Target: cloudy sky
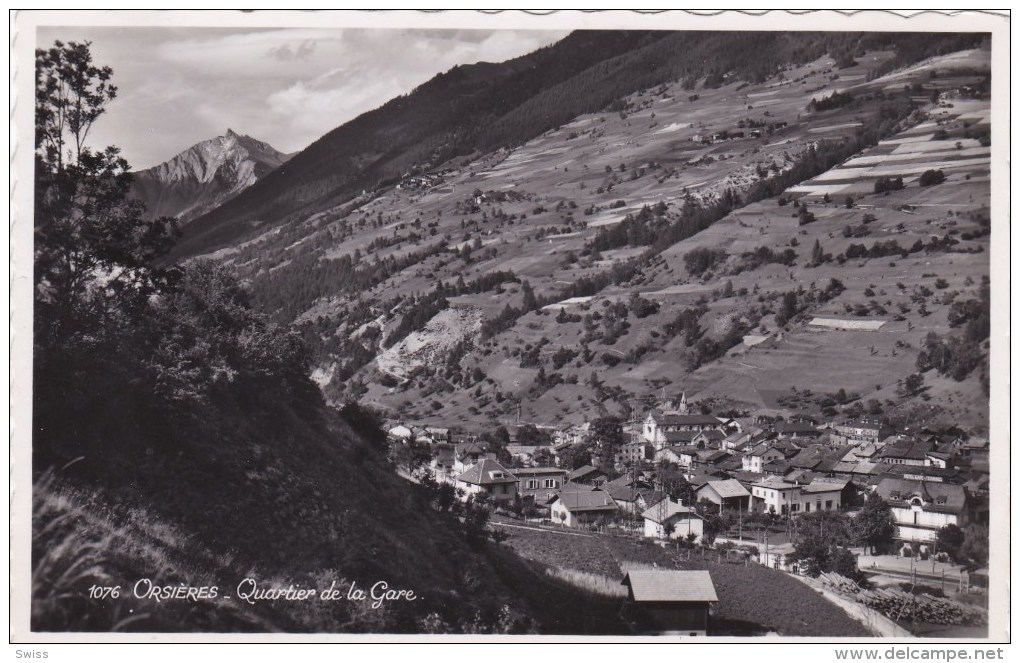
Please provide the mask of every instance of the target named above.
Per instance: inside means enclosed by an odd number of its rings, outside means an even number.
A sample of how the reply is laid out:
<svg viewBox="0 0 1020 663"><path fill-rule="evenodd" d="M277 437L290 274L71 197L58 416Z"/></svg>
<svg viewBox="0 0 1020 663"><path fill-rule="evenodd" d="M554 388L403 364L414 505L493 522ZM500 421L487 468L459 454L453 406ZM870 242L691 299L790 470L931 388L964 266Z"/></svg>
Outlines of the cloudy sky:
<svg viewBox="0 0 1020 663"><path fill-rule="evenodd" d="M93 146L117 145L136 171L155 165L196 143L225 133L228 128L264 140L283 152L297 152L333 128L406 92L455 65L483 61L496 62L519 56L563 38L565 31L327 29L261 29L46 27L38 30L38 46L45 49L55 41L91 41L95 63L112 67L119 94L89 135Z"/></svg>

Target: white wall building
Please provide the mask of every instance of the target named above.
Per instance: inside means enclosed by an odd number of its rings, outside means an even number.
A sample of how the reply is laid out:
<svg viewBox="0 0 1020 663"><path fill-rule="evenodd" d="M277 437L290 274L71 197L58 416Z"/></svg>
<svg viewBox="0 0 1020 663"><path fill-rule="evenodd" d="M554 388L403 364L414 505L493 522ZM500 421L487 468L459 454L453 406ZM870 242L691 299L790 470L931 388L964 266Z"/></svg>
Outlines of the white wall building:
<svg viewBox="0 0 1020 663"><path fill-rule="evenodd" d="M939 529L947 525L952 524L962 527L968 523L967 496L965 487L953 484L887 477L882 479L875 490L892 508L892 512L897 524L897 539L914 542L933 542Z"/></svg>

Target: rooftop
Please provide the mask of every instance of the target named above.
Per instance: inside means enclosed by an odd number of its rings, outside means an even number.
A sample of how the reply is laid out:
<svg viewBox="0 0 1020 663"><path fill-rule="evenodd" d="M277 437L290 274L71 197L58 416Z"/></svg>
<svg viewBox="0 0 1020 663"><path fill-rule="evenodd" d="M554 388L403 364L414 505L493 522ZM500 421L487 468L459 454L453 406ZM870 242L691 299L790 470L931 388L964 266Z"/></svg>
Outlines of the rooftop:
<svg viewBox="0 0 1020 663"><path fill-rule="evenodd" d="M774 427L775 432L782 434L819 434L820 432L815 425L805 422L777 422Z"/></svg>
<svg viewBox="0 0 1020 663"><path fill-rule="evenodd" d="M648 508L642 514L642 518L650 520L659 523L665 523L675 516L682 515L692 515L700 518L693 509L672 501L668 497Z"/></svg>
<svg viewBox="0 0 1020 663"><path fill-rule="evenodd" d="M680 443L689 443L700 434L698 431L665 431L663 436L667 443L673 444Z"/></svg>
<svg viewBox="0 0 1020 663"><path fill-rule="evenodd" d="M958 513L963 511L966 505L966 490L961 486L947 483L912 480L890 477L885 477L879 483L876 490L879 495L893 506L899 506L909 504L912 499L920 497L926 510L948 513Z"/></svg>
<svg viewBox="0 0 1020 663"><path fill-rule="evenodd" d="M720 481L710 481L706 483L722 498L729 498L746 497L751 495L737 479L729 479Z"/></svg>
<svg viewBox="0 0 1020 663"><path fill-rule="evenodd" d="M570 472L568 476L568 481L575 481L575 480L596 474L601 474L601 471L590 465L585 465Z"/></svg>
<svg viewBox="0 0 1020 663"><path fill-rule="evenodd" d="M632 597L636 602L717 602L718 598L709 571L699 570L688 571L668 570L630 570L626 575L621 584L628 586Z"/></svg>
<svg viewBox="0 0 1020 663"><path fill-rule="evenodd" d="M514 483L518 480L510 471L494 460L488 459L483 459L458 476L456 480L466 483L477 485L487 485L507 483Z"/></svg>
<svg viewBox="0 0 1020 663"><path fill-rule="evenodd" d="M691 415L666 413L656 417L656 419L660 425L690 425L711 426L716 427L722 424L716 417L708 415Z"/></svg>
<svg viewBox="0 0 1020 663"><path fill-rule="evenodd" d="M758 456L762 456L773 448L770 444L764 443L760 443L750 450L746 455L752 457Z"/></svg>
<svg viewBox="0 0 1020 663"><path fill-rule="evenodd" d="M776 490L785 490L800 487L796 484L789 483L776 477L771 477L756 482L751 485L759 487Z"/></svg>
<svg viewBox="0 0 1020 663"><path fill-rule="evenodd" d="M556 467L531 467L527 468L514 468L513 473L519 477L526 476L557 474L564 475L566 474L566 470Z"/></svg>
<svg viewBox="0 0 1020 663"><path fill-rule="evenodd" d="M815 479L809 484L802 487L802 493L812 493L835 492L841 491L847 486L848 481L840 481L832 479L828 480L823 480Z"/></svg>
<svg viewBox="0 0 1020 663"><path fill-rule="evenodd" d="M591 491L578 491L560 492L550 501L559 500L567 510L573 512L614 510L619 507L608 492L599 490Z"/></svg>

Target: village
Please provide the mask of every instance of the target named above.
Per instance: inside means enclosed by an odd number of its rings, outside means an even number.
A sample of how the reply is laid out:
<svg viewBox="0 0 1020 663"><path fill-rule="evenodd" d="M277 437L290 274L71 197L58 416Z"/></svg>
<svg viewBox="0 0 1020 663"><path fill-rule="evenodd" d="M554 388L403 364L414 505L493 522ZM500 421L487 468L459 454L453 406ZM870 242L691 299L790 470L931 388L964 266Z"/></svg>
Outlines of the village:
<svg viewBox="0 0 1020 663"><path fill-rule="evenodd" d="M849 593L862 601L858 585L802 552L803 522L818 528L841 518L852 524L870 506L880 505L893 520L885 540L857 541L852 564L837 571L860 578L864 572L890 586L906 582L964 593L983 592L988 572L962 551L987 545L962 539L987 535L989 482L988 440L956 430L895 430L882 419L862 416L817 422L757 416L736 417L707 414L683 394L626 423L610 417L562 428L517 423L476 434L438 426L395 423L388 431L392 458L404 478L450 485L460 499L484 503L492 510L491 529L527 528L634 537L670 548L763 565L796 575L818 577L827 591Z"/></svg>

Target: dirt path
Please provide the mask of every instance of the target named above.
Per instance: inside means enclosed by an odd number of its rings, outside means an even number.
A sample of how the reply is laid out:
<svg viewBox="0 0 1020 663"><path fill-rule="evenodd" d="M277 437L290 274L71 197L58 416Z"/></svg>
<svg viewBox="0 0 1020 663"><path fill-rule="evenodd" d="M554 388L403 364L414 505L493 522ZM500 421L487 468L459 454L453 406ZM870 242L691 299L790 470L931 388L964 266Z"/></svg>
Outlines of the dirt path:
<svg viewBox="0 0 1020 663"><path fill-rule="evenodd" d="M877 636L888 637L912 638L915 636L888 618L874 610L842 596L823 587L816 581L798 575L788 574L818 592L829 601L842 609L853 619L859 622Z"/></svg>

